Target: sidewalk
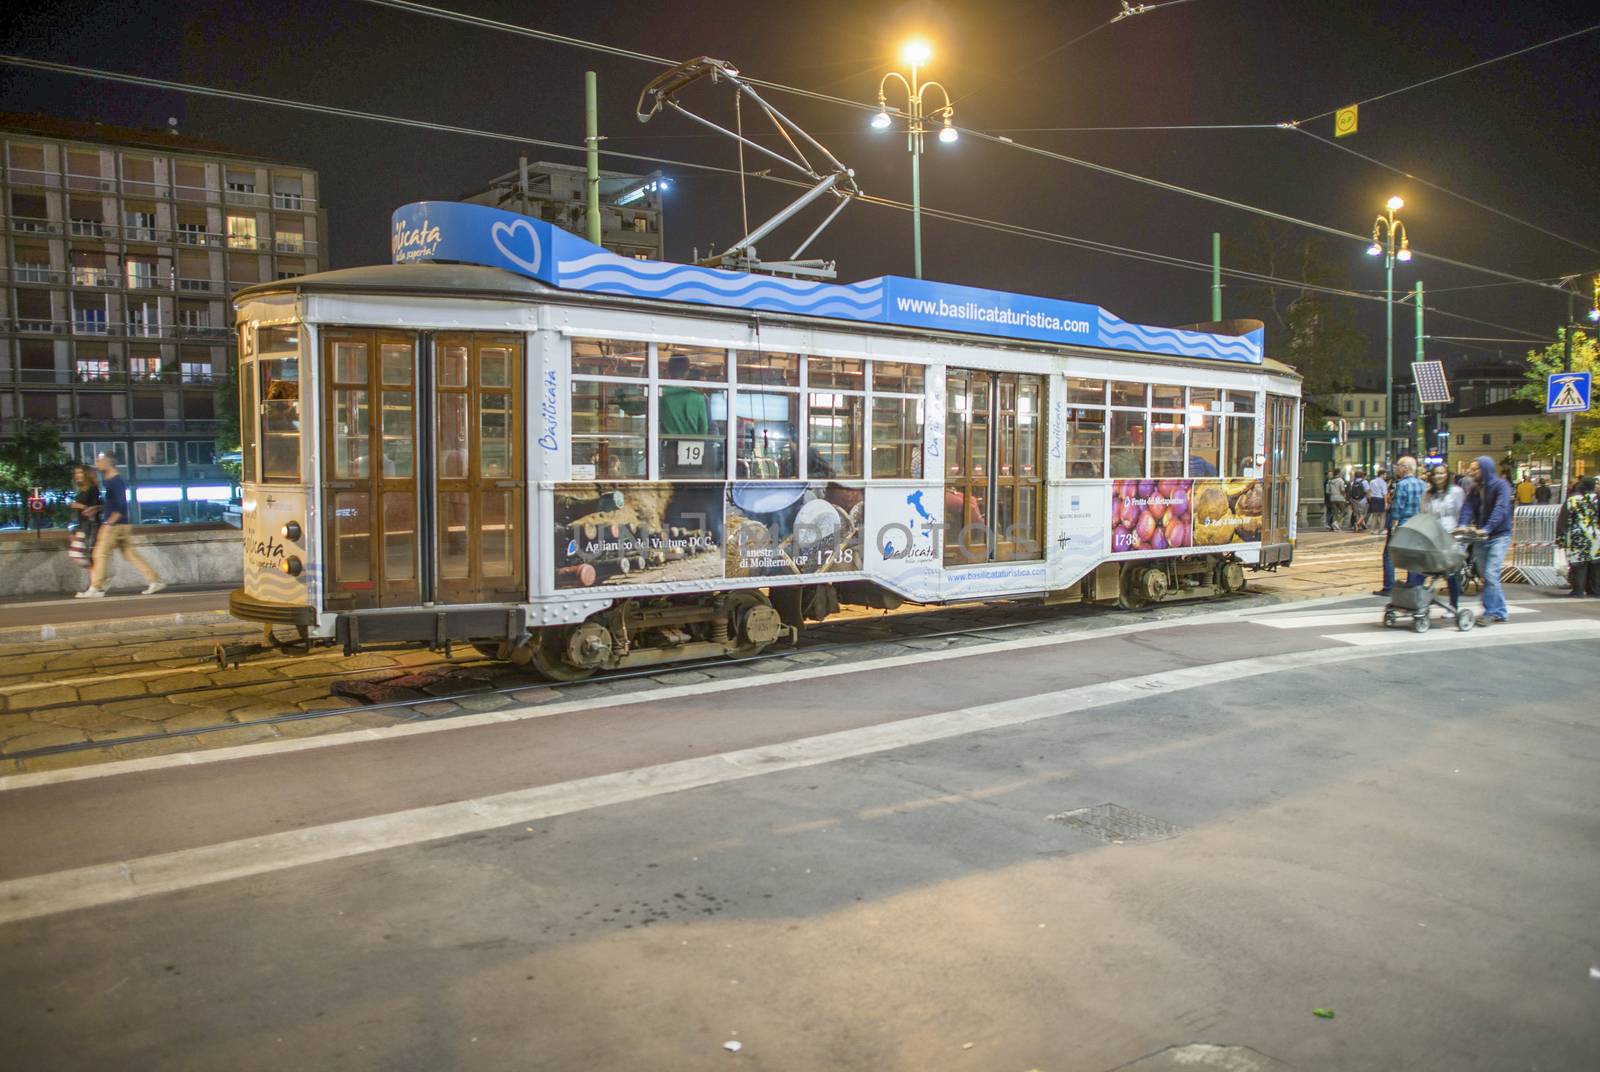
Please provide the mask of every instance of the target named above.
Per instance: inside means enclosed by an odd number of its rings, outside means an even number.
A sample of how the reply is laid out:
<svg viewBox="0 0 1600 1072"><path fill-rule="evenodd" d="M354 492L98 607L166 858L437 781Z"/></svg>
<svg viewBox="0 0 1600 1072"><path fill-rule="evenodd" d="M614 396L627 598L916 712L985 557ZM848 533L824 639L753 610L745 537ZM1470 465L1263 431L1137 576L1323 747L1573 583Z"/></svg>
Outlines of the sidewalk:
<svg viewBox="0 0 1600 1072"><path fill-rule="evenodd" d="M71 637L118 629L231 621L227 612L228 588L172 588L152 596L140 596L137 590L113 593L102 599L78 599L73 597L0 603L0 642L24 642Z"/></svg>

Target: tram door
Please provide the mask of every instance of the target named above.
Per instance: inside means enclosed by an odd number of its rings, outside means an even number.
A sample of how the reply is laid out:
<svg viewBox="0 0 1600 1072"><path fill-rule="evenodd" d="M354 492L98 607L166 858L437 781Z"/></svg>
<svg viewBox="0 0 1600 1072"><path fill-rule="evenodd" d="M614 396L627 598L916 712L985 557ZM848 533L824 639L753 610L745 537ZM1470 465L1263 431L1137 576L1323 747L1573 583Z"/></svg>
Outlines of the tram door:
<svg viewBox="0 0 1600 1072"><path fill-rule="evenodd" d="M372 330L325 329L323 333L324 435L323 479L326 487L325 602L330 609L353 609L416 604L419 600L419 577L416 390L417 339L415 334Z"/></svg>
<svg viewBox="0 0 1600 1072"><path fill-rule="evenodd" d="M1286 543L1289 535L1289 519L1297 505L1291 501L1293 466L1298 463L1294 446L1294 423L1296 415L1296 401L1293 397L1268 394L1265 418L1263 482L1264 506L1262 541L1266 545Z"/></svg>
<svg viewBox="0 0 1600 1072"><path fill-rule="evenodd" d="M525 536L523 523L526 482L519 401L522 392L523 342L521 336L486 333L441 333L433 339L435 521L438 601L446 603L500 602L525 598Z"/></svg>
<svg viewBox="0 0 1600 1072"><path fill-rule="evenodd" d="M953 369L947 371L945 519L944 563L950 566L989 561L1037 560L1044 558L1043 535L1044 477L1042 457L1044 378L1036 375Z"/></svg>

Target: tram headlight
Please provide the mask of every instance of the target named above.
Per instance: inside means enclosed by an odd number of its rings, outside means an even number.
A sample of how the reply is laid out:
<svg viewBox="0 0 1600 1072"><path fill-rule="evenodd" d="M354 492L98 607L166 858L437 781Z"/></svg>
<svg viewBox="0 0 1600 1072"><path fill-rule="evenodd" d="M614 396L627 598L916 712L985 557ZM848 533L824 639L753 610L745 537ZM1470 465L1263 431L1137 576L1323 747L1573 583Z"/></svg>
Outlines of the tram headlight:
<svg viewBox="0 0 1600 1072"><path fill-rule="evenodd" d="M296 542L300 541L302 534L302 527L298 521L291 521L280 528L280 536L288 540Z"/></svg>
<svg viewBox="0 0 1600 1072"><path fill-rule="evenodd" d="M291 555L280 562L279 566L280 570L291 577L298 576L303 572L303 565L300 559L296 556Z"/></svg>

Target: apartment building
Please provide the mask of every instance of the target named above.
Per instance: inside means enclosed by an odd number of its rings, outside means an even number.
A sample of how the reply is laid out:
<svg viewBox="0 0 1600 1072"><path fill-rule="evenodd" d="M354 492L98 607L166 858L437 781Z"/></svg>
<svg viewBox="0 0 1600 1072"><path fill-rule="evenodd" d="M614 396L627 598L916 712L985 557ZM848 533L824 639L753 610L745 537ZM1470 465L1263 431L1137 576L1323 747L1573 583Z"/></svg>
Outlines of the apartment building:
<svg viewBox="0 0 1600 1072"><path fill-rule="evenodd" d="M580 236L586 234L585 167L546 162L530 163L523 157L517 170L491 180L486 188L463 196L459 200L496 207L541 219ZM663 195L671 184L659 171L646 175L601 171L599 175L601 218L601 245L610 251L634 259L665 260Z"/></svg>
<svg viewBox="0 0 1600 1072"><path fill-rule="evenodd" d="M249 284L323 270L327 227L314 169L263 159L167 131L130 129L36 116L0 114L0 234L0 437L12 435L25 421L55 425L73 457L89 462L101 451L115 457L133 485L136 521L201 520L218 515L231 490L216 453L218 391L228 385L236 354L229 297Z"/></svg>

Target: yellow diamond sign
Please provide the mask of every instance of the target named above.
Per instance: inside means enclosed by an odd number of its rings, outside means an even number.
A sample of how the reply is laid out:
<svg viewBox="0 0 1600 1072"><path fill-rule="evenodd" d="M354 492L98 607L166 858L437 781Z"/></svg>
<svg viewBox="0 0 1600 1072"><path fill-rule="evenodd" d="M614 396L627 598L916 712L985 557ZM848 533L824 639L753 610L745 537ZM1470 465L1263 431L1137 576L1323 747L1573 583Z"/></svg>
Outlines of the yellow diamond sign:
<svg viewBox="0 0 1600 1072"><path fill-rule="evenodd" d="M1334 129L1335 137L1343 137L1356 133L1358 126L1358 105L1352 105L1339 109L1335 112L1335 125Z"/></svg>

